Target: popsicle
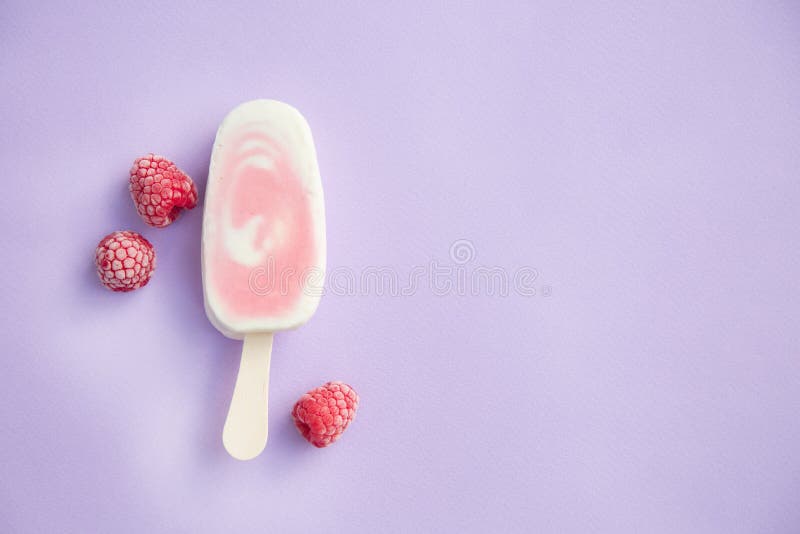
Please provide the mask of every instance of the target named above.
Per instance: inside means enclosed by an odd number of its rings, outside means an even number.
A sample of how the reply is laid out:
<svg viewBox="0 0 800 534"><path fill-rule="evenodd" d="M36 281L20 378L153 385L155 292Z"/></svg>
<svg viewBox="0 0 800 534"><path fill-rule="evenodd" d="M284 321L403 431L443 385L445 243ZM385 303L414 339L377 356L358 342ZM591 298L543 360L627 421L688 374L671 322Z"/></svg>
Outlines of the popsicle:
<svg viewBox="0 0 800 534"><path fill-rule="evenodd" d="M265 448L268 434L267 412L269 371L273 333L300 326L310 319L318 306L325 274L326 246L323 192L312 135L306 120L294 107L274 100L255 100L239 105L226 116L218 130L212 153L206 190L202 237L202 267L205 309L210 322L226 337L244 340L240 365L233 396L223 431L223 445L234 458L245 460L254 458Z"/></svg>

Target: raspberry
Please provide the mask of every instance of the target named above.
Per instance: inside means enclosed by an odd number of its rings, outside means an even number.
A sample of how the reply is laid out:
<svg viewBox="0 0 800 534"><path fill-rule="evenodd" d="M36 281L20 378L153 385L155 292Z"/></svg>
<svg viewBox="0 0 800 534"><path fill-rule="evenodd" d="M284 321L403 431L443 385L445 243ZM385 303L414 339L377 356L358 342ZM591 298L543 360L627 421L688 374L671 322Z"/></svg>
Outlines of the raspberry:
<svg viewBox="0 0 800 534"><path fill-rule="evenodd" d="M151 153L135 160L130 172L130 183L129 187L132 199L139 214L146 223L155 227L165 227L172 223L178 216L182 209L191 209L196 206L198 197L197 190L191 178L180 170L176 165L166 158Z"/></svg>
<svg viewBox="0 0 800 534"><path fill-rule="evenodd" d="M292 414L296 427L305 439L318 448L326 447L337 440L348 426L354 420L359 401L359 396L350 386L341 382L329 382L308 392L299 399L292 410Z"/></svg>
<svg viewBox="0 0 800 534"><path fill-rule="evenodd" d="M95 258L98 276L103 284L112 291L125 292L140 288L148 283L156 266L154 249L151 243L138 233L131 231L118 231L105 236L98 245L95 252Z"/></svg>

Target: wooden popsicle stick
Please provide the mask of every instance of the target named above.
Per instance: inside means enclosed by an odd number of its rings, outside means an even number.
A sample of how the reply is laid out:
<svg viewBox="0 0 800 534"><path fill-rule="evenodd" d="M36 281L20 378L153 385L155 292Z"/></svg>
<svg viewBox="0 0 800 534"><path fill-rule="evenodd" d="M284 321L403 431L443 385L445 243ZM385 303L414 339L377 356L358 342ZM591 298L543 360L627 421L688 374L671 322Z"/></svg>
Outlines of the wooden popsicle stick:
<svg viewBox="0 0 800 534"><path fill-rule="evenodd" d="M225 448L232 457L241 460L249 460L259 455L266 445L268 434L268 390L270 361L273 339L273 333L254 333L245 335L240 366L232 399L223 431L223 443Z"/></svg>

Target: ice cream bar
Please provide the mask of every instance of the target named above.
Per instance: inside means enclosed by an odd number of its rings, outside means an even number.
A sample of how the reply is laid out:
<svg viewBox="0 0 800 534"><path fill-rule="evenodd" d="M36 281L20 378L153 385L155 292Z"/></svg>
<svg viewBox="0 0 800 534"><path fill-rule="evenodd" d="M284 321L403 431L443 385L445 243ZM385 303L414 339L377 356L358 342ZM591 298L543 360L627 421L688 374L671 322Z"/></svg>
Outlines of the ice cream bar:
<svg viewBox="0 0 800 534"><path fill-rule="evenodd" d="M267 442L267 386L273 333L302 325L312 316L319 302L324 276L326 249L323 194L314 145L309 126L301 114L291 106L274 100L254 100L240 105L230 112L219 127L212 153L205 196L202 243L202 266L205 307L208 318L221 333L235 339L244 339L242 359L233 398L223 433L223 443L230 454L240 460L257 456Z"/></svg>

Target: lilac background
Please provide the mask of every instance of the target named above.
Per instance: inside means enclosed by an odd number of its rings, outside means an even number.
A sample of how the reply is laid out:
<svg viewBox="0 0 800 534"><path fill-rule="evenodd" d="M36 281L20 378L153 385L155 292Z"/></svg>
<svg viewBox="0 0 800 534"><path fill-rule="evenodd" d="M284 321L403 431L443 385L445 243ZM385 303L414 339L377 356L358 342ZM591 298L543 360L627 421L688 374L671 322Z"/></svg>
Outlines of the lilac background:
<svg viewBox="0 0 800 534"><path fill-rule="evenodd" d="M2 222L2 358L0 362L0 532L309 532L316 529L362 532L797 532L800 528L800 172L800 6L790 2L647 3L641 6L508 2L478 7L308 3L275 6L253 1L223 8L76 2L60 7L5 1L0 8ZM194 177L202 193L214 130L226 112L241 101L258 97L282 98L304 111L315 133L326 194L330 267L392 266L402 273L435 259L446 263L451 242L469 238L478 252L472 265L531 266L539 270L536 297L437 296L424 286L411 298L327 296L307 327L277 336L274 349L268 448L257 460L242 464L226 456L219 437L237 369L240 345L219 335L204 317L199 266L200 208L163 231L139 222L126 193L126 172L135 156L154 149L171 157ZM358 419L340 442L325 451L309 447L294 430L287 412L302 391L336 377L354 384L363 400ZM131 295L102 290L91 268L93 247L102 235L123 227L140 231L155 243L160 266L150 286Z"/></svg>

